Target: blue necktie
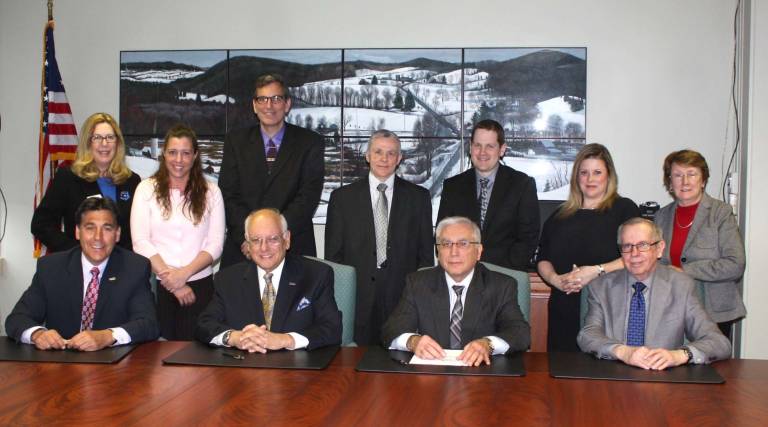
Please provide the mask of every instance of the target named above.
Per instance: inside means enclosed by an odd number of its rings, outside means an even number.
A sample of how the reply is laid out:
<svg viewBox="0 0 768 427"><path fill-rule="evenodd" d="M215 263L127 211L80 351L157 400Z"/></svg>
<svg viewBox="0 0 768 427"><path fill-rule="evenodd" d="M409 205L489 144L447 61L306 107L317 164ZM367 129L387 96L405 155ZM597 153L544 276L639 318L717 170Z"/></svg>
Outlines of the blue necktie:
<svg viewBox="0 0 768 427"><path fill-rule="evenodd" d="M627 332L627 345L632 346L644 346L645 326L645 302L643 294L643 290L647 287L643 283L637 282L632 285L634 289L634 293L631 299Z"/></svg>

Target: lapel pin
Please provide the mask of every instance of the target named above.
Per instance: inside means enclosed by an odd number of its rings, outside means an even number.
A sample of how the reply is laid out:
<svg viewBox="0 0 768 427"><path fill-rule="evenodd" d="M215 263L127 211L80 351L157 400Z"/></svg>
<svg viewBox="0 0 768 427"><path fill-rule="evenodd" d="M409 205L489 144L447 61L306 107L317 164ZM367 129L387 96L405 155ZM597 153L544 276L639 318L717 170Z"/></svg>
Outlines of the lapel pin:
<svg viewBox="0 0 768 427"><path fill-rule="evenodd" d="M294 282L289 282L288 285L291 286L296 286L296 283Z"/></svg>
<svg viewBox="0 0 768 427"><path fill-rule="evenodd" d="M115 281L116 279L116 277L112 276L114 277L109 277L108 280L111 281Z"/></svg>

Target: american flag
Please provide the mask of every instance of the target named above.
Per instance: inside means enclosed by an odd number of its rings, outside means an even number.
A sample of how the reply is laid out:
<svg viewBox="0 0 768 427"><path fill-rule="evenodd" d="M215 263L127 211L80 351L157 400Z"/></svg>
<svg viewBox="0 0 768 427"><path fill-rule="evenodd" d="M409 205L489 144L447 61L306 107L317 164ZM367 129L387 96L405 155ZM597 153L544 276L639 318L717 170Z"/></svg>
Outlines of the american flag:
<svg viewBox="0 0 768 427"><path fill-rule="evenodd" d="M77 131L62 81L55 55L54 34L54 23L51 19L46 25L44 32L44 48L41 87L41 115L39 139L38 172L36 181L34 206L37 207L51 183L56 168L74 160L77 146ZM43 250L41 242L35 239L34 257L39 257Z"/></svg>

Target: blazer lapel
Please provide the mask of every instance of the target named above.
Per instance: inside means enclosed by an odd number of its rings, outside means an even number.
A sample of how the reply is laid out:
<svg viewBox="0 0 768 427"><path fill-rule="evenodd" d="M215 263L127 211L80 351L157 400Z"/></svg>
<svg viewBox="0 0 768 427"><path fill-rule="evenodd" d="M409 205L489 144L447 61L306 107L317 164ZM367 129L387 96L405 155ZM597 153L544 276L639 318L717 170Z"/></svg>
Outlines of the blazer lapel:
<svg viewBox="0 0 768 427"><path fill-rule="evenodd" d="M290 310L296 305L294 303L301 290L300 286L303 270L300 263L296 262L290 258L286 257L273 311L272 318L271 329L275 331L282 331L286 321L290 314Z"/></svg>
<svg viewBox="0 0 768 427"><path fill-rule="evenodd" d="M463 189L462 193L466 195L465 199L471 208L470 209L471 214L470 219L479 225L480 213L480 209L478 201L479 195L477 191L477 183L476 170L473 167L466 172L466 179L463 180L462 185Z"/></svg>
<svg viewBox="0 0 768 427"><path fill-rule="evenodd" d="M481 315L488 315L489 313L484 312L483 302L484 298L484 294L486 287L482 275L480 264L476 264L473 278L466 290L467 294L465 301L461 326L462 344L465 345L470 341L467 337L475 336L475 331Z"/></svg>
<svg viewBox="0 0 768 427"><path fill-rule="evenodd" d="M406 230L406 227L399 227L398 221L401 219L407 218L406 208L403 203L403 191L401 179L399 177L395 176L391 208L389 214L387 240L387 258L390 259L389 249L396 246L392 244L396 240L395 232L399 230Z"/></svg>
<svg viewBox="0 0 768 427"><path fill-rule="evenodd" d="M432 295L430 299L432 302L432 311L434 314L434 322L435 320L434 330L437 331L436 341L445 348L449 348L450 338L450 302L445 274L443 268L436 268L434 273L439 275L438 280L431 280L431 288Z"/></svg>
<svg viewBox="0 0 768 427"><path fill-rule="evenodd" d="M499 164L491 192L484 223L486 226L493 223L492 219L498 210L497 205L499 205L508 188L506 184L509 171L504 166ZM479 201L478 204L478 219L479 217ZM479 193L478 198L479 200Z"/></svg>
<svg viewBox="0 0 768 427"><path fill-rule="evenodd" d="M672 296L671 284L666 270L661 266L657 265L656 269L653 274L653 279L652 289L650 289L650 298L645 302L648 306L646 323L645 338L646 343L651 342L658 342L658 338L663 335L664 324L663 322L664 310L671 300ZM661 330L649 329L649 325L656 325Z"/></svg>
<svg viewBox="0 0 768 427"><path fill-rule="evenodd" d="M67 284L73 290L69 293L68 310L70 314L69 318L76 319L77 325L75 329L79 331L82 314L82 309L84 293L84 281L82 267L82 262L81 258L82 254L81 250L79 249L71 251L71 257L68 263L68 268Z"/></svg>
<svg viewBox="0 0 768 427"><path fill-rule="evenodd" d="M267 185L269 185L279 173L283 166L288 162L296 148L295 140L293 136L293 129L286 123L284 123L285 131L278 151L277 156L267 180ZM266 155L265 158L266 163Z"/></svg>
<svg viewBox="0 0 768 427"><path fill-rule="evenodd" d="M94 324L104 316L109 316L109 313L105 313L106 309L116 290L116 286L119 286L120 276L116 273L123 271L122 264L123 259L117 246L111 254L108 260L100 281L96 307L94 318Z"/></svg>
<svg viewBox="0 0 768 427"><path fill-rule="evenodd" d="M625 341L627 330L627 323L629 308L629 304L627 296L629 283L632 279L625 269L617 282L612 283L608 291L611 295L610 302L612 306L607 312L612 314L617 313L613 315L606 316L605 322L615 322L612 326L615 338L621 341ZM609 326L606 323L606 332Z"/></svg>
<svg viewBox="0 0 768 427"><path fill-rule="evenodd" d="M242 146L242 158L239 164L243 165L253 165L253 167L247 167L246 170L240 171L241 179L246 178L253 186L257 187L257 193L260 194L261 192L260 188L264 187L268 177L266 162L266 156L264 148L264 142L262 138L260 125L256 125L250 129L248 140Z"/></svg>
<svg viewBox="0 0 768 427"><path fill-rule="evenodd" d="M244 303L244 305L252 310L250 314L249 318L255 319L254 322L257 325L261 325L265 324L265 320L259 285L258 271L255 265L250 261L248 267L243 274L242 296Z"/></svg>
<svg viewBox="0 0 768 427"><path fill-rule="evenodd" d="M698 233L703 224L709 216L709 211L711 208L711 200L705 192L695 213L693 222L686 238L686 241L683 247L682 254L684 254L693 240L698 236Z"/></svg>

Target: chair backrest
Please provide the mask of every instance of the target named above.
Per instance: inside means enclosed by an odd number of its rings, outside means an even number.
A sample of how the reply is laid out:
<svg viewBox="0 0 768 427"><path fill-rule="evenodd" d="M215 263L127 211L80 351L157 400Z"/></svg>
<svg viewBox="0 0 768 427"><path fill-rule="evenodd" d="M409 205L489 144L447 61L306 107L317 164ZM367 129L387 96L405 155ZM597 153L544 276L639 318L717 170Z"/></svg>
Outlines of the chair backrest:
<svg viewBox="0 0 768 427"><path fill-rule="evenodd" d="M334 294L337 305L342 314L342 346L355 346L354 339L354 324L355 312L356 290L356 271L354 267L337 263L314 257L306 256L306 258L325 263L333 269L334 275Z"/></svg>
<svg viewBox="0 0 768 427"><path fill-rule="evenodd" d="M526 321L529 322L530 312L530 297L531 293L530 288L530 281L528 273L508 268L485 262L481 263L490 270L512 277L517 281L517 297L518 303Z"/></svg>

